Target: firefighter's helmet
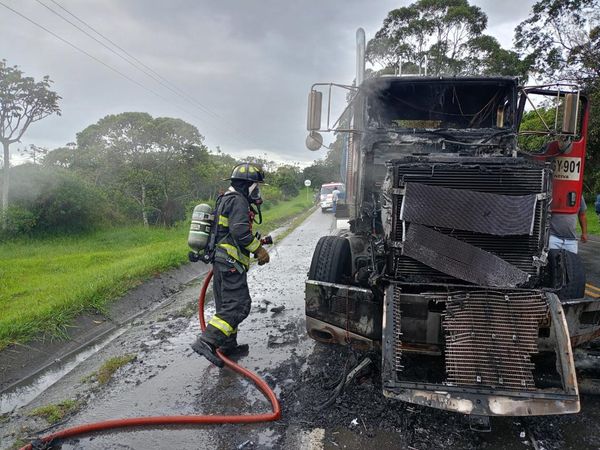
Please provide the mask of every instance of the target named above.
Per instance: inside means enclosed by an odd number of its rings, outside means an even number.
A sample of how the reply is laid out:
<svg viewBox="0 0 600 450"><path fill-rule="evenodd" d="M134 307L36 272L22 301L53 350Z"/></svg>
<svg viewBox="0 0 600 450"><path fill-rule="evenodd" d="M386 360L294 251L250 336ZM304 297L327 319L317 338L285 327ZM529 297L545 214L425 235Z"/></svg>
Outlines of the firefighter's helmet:
<svg viewBox="0 0 600 450"><path fill-rule="evenodd" d="M230 180L241 180L250 182L263 183L264 181L264 172L262 168L258 165L253 163L242 163L237 165L233 168Z"/></svg>

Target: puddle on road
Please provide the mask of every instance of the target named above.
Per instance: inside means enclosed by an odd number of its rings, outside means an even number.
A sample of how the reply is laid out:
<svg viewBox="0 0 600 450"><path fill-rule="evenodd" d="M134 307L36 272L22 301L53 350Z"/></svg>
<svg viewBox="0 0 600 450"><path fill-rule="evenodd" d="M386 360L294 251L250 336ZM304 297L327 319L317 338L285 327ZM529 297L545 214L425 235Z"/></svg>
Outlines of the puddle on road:
<svg viewBox="0 0 600 450"><path fill-rule="evenodd" d="M105 339L99 343L92 346L67 359L64 363L43 372L31 382L24 385L19 385L0 395L0 414L10 413L17 408L27 405L39 395L74 369L80 364L102 349L125 332L127 327L118 330L111 334Z"/></svg>

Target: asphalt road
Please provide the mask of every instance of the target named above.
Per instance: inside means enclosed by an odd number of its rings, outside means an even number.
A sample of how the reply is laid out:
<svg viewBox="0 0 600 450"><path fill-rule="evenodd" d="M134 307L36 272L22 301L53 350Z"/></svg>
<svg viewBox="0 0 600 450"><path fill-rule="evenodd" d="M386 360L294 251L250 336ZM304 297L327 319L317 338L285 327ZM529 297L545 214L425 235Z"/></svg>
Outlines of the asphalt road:
<svg viewBox="0 0 600 450"><path fill-rule="evenodd" d="M583 411L579 415L542 418L508 418L492 419L492 433L477 433L470 430L467 420L461 415L404 404L383 398L376 373L347 390L331 407L324 409L317 407L331 394L326 385L340 375L346 362L357 356L346 349L318 344L307 338L304 328L304 283L314 248L320 236L330 233L334 225L333 217L318 210L271 250L271 263L263 267L254 266L249 273L249 283L253 300L252 314L240 327L239 341L250 344L250 353L238 359L240 363L264 376L282 400L283 418L277 423L237 426L175 427L113 431L62 442L63 449L135 449L158 448L188 449L221 448L225 449L286 448L290 449L387 448L427 449L432 448L460 448L585 449L600 448L600 397L583 397ZM199 327L195 309L200 283L200 279L172 296L163 306L138 319L104 346L97 348L82 362L27 405L0 419L0 448L10 448L17 438L31 436L48 426L43 419L28 415L34 408L70 399L79 401L77 411L58 424L57 428L115 418L158 415L259 413L269 411L269 405L251 384L228 370L218 370L192 352L188 345L195 339ZM581 245L581 253L588 269L589 293L600 296L600 240ZM109 357L134 354L135 360L121 368L106 385L99 385L92 375ZM284 306L283 312L271 312L276 306Z"/></svg>

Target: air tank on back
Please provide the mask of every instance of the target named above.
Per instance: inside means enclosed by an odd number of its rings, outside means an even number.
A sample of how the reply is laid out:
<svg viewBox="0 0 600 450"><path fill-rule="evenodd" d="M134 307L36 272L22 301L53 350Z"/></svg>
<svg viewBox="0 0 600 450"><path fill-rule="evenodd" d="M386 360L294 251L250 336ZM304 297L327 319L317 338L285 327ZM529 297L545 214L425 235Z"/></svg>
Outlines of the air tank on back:
<svg viewBox="0 0 600 450"><path fill-rule="evenodd" d="M190 248L199 253L203 252L207 246L212 225L214 221L214 213L213 208L206 204L198 204L193 211L189 234L188 237L188 244Z"/></svg>

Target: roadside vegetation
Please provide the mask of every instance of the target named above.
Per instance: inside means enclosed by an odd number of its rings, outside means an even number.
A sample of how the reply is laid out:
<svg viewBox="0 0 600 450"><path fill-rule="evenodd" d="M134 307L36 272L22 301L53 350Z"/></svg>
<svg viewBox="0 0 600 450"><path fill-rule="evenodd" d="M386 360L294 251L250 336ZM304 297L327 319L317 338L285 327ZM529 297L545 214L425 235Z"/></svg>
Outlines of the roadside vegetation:
<svg viewBox="0 0 600 450"><path fill-rule="evenodd" d="M600 235L600 222L597 215L595 211L594 204L593 202L587 202L587 208L586 215L588 227L588 234L593 235Z"/></svg>
<svg viewBox="0 0 600 450"><path fill-rule="evenodd" d="M44 418L49 424L54 424L64 419L65 417L74 412L79 408L79 401L68 399L59 403L42 406L35 409L28 414L31 416Z"/></svg>
<svg viewBox="0 0 600 450"><path fill-rule="evenodd" d="M124 355L113 357L104 362L97 372L94 373L93 376L99 384L103 385L109 382L114 374L117 370L135 360L137 358L133 353Z"/></svg>
<svg viewBox="0 0 600 450"><path fill-rule="evenodd" d="M188 250L186 243L190 216L194 205L204 202L211 204L229 185L228 178L234 165L241 162L217 148L209 149L204 143L204 137L195 126L178 118L154 117L144 112L126 112L106 116L77 133L75 141L51 150L33 145L18 151L29 161L11 168L8 145L17 145L27 128L17 128L20 114L31 113L28 107L43 108L33 115L39 120L53 113L60 113L58 95L50 90L51 83L47 76L37 84L19 69L0 61L0 104L16 105L11 115L0 117L0 127L10 135L0 135L0 143L4 143L0 215L0 350L11 343L22 343L35 336L64 337L72 318L85 311L104 312L107 303L151 276L186 262ZM302 170L298 164L280 164L257 156L243 159L262 165L266 172L268 185L262 188L264 223L256 228L264 234L308 209L312 204L313 192L306 196L303 181L310 177L316 190L326 178L339 173L341 148L338 144L325 158Z"/></svg>
<svg viewBox="0 0 600 450"><path fill-rule="evenodd" d="M87 310L104 311L107 302L118 297L150 276L180 265L187 261L187 243L188 221L172 227L146 227L139 225L117 227L86 234L40 238L21 238L0 245L0 309L3 313L0 318L0 349L13 342L23 342L40 333L46 334L50 337L64 337L69 323L75 315ZM312 204L312 199L306 200L305 192L283 201L264 210L264 224L255 226L255 230L266 234L309 208Z"/></svg>

